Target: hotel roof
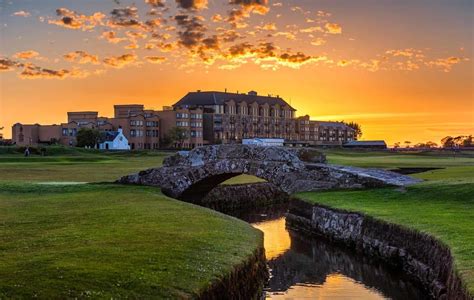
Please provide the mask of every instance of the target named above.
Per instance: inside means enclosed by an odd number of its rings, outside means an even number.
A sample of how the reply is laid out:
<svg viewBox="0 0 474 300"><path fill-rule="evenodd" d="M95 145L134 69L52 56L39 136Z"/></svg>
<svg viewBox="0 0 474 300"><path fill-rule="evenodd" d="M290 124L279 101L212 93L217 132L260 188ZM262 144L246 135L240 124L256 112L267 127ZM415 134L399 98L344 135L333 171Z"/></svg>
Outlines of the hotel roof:
<svg viewBox="0 0 474 300"><path fill-rule="evenodd" d="M292 107L284 100L278 96L275 97L271 96L261 96L254 92L250 92L247 94L234 93L211 91L207 91L203 92L200 91L196 92L190 92L172 106L193 106L216 105L223 105L226 101L234 100L237 104L244 101L250 104L255 102L261 105L267 103L271 105L279 104L281 106L287 106L291 109L295 111L296 110Z"/></svg>

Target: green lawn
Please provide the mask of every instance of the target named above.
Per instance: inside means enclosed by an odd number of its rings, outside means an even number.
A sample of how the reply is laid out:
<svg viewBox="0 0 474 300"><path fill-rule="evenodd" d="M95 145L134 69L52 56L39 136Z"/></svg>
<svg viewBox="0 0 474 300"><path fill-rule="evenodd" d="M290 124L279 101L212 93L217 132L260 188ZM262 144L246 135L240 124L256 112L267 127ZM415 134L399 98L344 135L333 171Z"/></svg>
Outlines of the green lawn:
<svg viewBox="0 0 474 300"><path fill-rule="evenodd" d="M169 153L96 153L92 151L71 151L43 157L36 155L26 158L18 154L0 154L0 298L73 298L77 297L124 298L180 298L194 296L214 280L226 274L264 243L262 234L246 223L219 213L165 197L157 188L103 184L61 185L43 184L66 181L79 182L95 182L112 181L126 174L161 165L163 158Z"/></svg>
<svg viewBox="0 0 474 300"><path fill-rule="evenodd" d="M171 153L155 152L133 153L96 153L95 151L87 152L81 151L72 153L47 156L33 155L26 158L19 154L6 154L0 155L0 180L37 182L46 181L67 181L90 182L113 181L122 176L143 170L148 168L161 166L163 159Z"/></svg>
<svg viewBox="0 0 474 300"><path fill-rule="evenodd" d="M329 162L352 165L389 168L406 167L441 167L446 169L430 171L413 176L426 180L425 182L409 187L405 191L394 188L375 189L359 191L344 191L299 193L299 197L311 202L327 205L332 207L361 212L389 222L395 223L433 235L448 245L452 250L457 270L467 285L470 292L474 294L474 157L453 158L449 156L435 155L431 153L406 154L368 153L347 153L352 155L345 157L339 151L328 153Z"/></svg>

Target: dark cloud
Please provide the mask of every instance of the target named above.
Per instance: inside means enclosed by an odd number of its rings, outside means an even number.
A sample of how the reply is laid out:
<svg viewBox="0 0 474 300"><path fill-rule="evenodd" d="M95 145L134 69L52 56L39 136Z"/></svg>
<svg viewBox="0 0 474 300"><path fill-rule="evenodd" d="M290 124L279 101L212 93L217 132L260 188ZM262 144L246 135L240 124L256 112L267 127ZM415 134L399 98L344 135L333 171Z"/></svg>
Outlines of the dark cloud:
<svg viewBox="0 0 474 300"><path fill-rule="evenodd" d="M108 25L111 27L143 27L143 24L139 21L138 17L138 11L136 7L125 7L123 8L117 8L113 9L110 13L111 17Z"/></svg>
<svg viewBox="0 0 474 300"><path fill-rule="evenodd" d="M0 59L0 71L12 71L19 67L23 66L23 64L17 61L15 61L5 57L1 58Z"/></svg>
<svg viewBox="0 0 474 300"><path fill-rule="evenodd" d="M209 0L176 0L176 2L180 8L187 9L202 9L207 7L208 1Z"/></svg>
<svg viewBox="0 0 474 300"><path fill-rule="evenodd" d="M20 77L24 79L63 79L68 76L69 76L71 72L70 71L65 69L55 70L43 68L36 66L29 66L24 68L24 70L20 73Z"/></svg>
<svg viewBox="0 0 474 300"><path fill-rule="evenodd" d="M187 15L176 15L174 18L178 25L181 30L178 31L179 39L180 44L188 48L192 48L196 46L201 42L205 35L207 29L203 23L202 24L202 19L196 16L191 17Z"/></svg>

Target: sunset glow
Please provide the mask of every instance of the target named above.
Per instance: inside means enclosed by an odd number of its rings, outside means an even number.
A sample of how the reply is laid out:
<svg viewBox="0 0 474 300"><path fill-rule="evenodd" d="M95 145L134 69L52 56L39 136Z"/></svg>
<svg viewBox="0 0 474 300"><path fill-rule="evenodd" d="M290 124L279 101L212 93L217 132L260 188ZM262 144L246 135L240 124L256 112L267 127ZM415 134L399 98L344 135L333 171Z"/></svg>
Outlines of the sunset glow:
<svg viewBox="0 0 474 300"><path fill-rule="evenodd" d="M10 127L16 122L54 124L65 122L67 111L96 110L102 115L111 117L113 104L138 103L156 109L173 104L189 91L207 90L248 92L253 89L261 94L280 95L298 110L297 115L310 115L314 120L355 121L363 125L363 139L384 139L391 145L397 142L439 142L445 135L466 135L474 133L473 58L473 5L471 0L396 1L288 0L215 0L64 1L0 0L1 25L0 30L0 127L5 126L4 137L11 137Z"/></svg>

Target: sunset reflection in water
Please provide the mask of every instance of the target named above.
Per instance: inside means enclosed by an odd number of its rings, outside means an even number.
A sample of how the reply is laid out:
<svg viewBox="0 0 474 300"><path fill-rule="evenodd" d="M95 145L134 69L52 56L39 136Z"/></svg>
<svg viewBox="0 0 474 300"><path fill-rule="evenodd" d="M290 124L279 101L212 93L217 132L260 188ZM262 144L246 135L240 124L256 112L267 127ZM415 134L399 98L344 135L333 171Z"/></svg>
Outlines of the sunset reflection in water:
<svg viewBox="0 0 474 300"><path fill-rule="evenodd" d="M338 273L328 274L323 284L301 283L297 283L289 288L287 291L281 292L267 291L267 299L365 299L369 300L376 299L386 299L379 292L364 285L350 278ZM291 238L289 233L285 226L285 217L280 217L282 218L251 224L256 228L264 232L264 244L267 260L271 261L276 259L291 250ZM316 264L314 267L317 268Z"/></svg>

